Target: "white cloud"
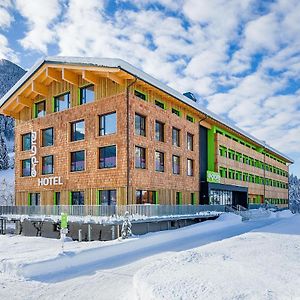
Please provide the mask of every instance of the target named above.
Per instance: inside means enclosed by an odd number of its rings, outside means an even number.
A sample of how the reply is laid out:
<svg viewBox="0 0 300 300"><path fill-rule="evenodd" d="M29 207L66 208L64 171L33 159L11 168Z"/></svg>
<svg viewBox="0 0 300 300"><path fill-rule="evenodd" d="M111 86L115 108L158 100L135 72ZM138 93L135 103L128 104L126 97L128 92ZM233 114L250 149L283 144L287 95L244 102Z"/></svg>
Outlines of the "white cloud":
<svg viewBox="0 0 300 300"><path fill-rule="evenodd" d="M25 37L19 41L24 49L31 50L36 50L47 54L47 46L54 41L55 34L53 32L51 27L51 23L59 16L60 12L60 6L58 0L45 0L41 1L31 0L16 0L16 7L21 15L26 19L29 30L25 33Z"/></svg>
<svg viewBox="0 0 300 300"><path fill-rule="evenodd" d="M13 50L9 47L7 38L4 35L0 34L0 59L8 59L16 63L20 62Z"/></svg>

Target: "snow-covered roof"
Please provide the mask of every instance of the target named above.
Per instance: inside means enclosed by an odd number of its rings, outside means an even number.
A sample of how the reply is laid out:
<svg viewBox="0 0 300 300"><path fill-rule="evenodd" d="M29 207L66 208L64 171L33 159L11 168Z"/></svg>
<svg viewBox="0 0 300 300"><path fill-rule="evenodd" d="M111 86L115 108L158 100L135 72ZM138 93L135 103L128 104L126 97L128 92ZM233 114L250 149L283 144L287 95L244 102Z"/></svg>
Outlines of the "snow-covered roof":
<svg viewBox="0 0 300 300"><path fill-rule="evenodd" d="M202 106L165 84L148 74L121 59L113 58L103 58L81 57L76 57L50 56L39 60L34 65L0 100L0 107L2 107L5 102L45 63L50 64L84 65L102 67L119 68L157 88L176 98L184 103L206 115L210 118L221 123L226 126L232 129L238 133L250 139L258 144L262 147L267 149L287 160L289 162L293 163L294 161L290 158L272 147L236 126L234 123L217 115L206 108Z"/></svg>

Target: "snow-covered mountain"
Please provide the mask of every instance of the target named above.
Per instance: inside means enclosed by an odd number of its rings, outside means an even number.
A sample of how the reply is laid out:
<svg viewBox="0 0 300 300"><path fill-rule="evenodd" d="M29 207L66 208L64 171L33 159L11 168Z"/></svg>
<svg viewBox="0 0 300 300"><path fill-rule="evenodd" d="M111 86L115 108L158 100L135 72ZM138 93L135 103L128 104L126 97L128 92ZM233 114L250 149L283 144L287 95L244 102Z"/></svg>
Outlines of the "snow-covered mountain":
<svg viewBox="0 0 300 300"><path fill-rule="evenodd" d="M26 71L17 65L5 59L0 59L0 98L24 75ZM6 140L13 140L14 136L14 120L11 118L5 117L2 115L0 115L0 134L4 134ZM8 149L10 149L10 147L11 142L8 146L7 144Z"/></svg>

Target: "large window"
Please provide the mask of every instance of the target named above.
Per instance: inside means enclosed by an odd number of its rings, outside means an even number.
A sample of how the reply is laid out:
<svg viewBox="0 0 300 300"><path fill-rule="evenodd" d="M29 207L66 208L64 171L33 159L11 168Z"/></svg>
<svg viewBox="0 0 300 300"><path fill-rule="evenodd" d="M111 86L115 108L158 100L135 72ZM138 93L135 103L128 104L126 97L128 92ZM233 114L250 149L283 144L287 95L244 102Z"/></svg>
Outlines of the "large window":
<svg viewBox="0 0 300 300"><path fill-rule="evenodd" d="M22 177L27 177L31 176L31 159L24 159L26 160L22 160Z"/></svg>
<svg viewBox="0 0 300 300"><path fill-rule="evenodd" d="M84 120L79 120L81 121L78 121L71 123L71 141L75 141L84 140L85 136L85 124Z"/></svg>
<svg viewBox="0 0 300 300"><path fill-rule="evenodd" d="M31 149L31 133L27 133L27 134L22 135L22 151L27 151Z"/></svg>
<svg viewBox="0 0 300 300"><path fill-rule="evenodd" d="M172 157L172 168L173 174L180 174L180 158L181 157L174 155Z"/></svg>
<svg viewBox="0 0 300 300"><path fill-rule="evenodd" d="M116 167L116 147L114 144L113 146L101 147L99 151L99 168L112 168Z"/></svg>
<svg viewBox="0 0 300 300"><path fill-rule="evenodd" d="M174 146L178 146L179 148L180 144L180 130L174 127L172 129L172 143Z"/></svg>
<svg viewBox="0 0 300 300"><path fill-rule="evenodd" d="M31 206L36 206L40 205L40 193L30 193L29 196L29 203L27 203Z"/></svg>
<svg viewBox="0 0 300 300"><path fill-rule="evenodd" d="M70 92L63 94L54 97L54 112L57 112L65 110L70 108Z"/></svg>
<svg viewBox="0 0 300 300"><path fill-rule="evenodd" d="M136 146L135 149L135 168L144 169L146 168L146 149L141 147Z"/></svg>
<svg viewBox="0 0 300 300"><path fill-rule="evenodd" d="M193 151L193 142L194 136L192 134L188 133L187 134L187 149L191 151Z"/></svg>
<svg viewBox="0 0 300 300"><path fill-rule="evenodd" d="M43 175L52 174L54 173L54 168L53 155L48 155L50 156L46 156L42 157L42 173Z"/></svg>
<svg viewBox="0 0 300 300"><path fill-rule="evenodd" d="M84 192L82 191L78 191L74 192L71 192L71 205L84 205Z"/></svg>
<svg viewBox="0 0 300 300"><path fill-rule="evenodd" d="M136 204L158 204L157 193L156 191L137 190L136 190Z"/></svg>
<svg viewBox="0 0 300 300"><path fill-rule="evenodd" d="M37 118L42 117L46 115L46 101L44 100L34 104L34 117Z"/></svg>
<svg viewBox="0 0 300 300"><path fill-rule="evenodd" d="M194 161L191 159L187 159L187 175L190 176L194 176Z"/></svg>
<svg viewBox="0 0 300 300"><path fill-rule="evenodd" d="M116 205L117 201L117 194L116 190L100 190L99 193L99 205Z"/></svg>
<svg viewBox="0 0 300 300"><path fill-rule="evenodd" d="M155 138L157 141L164 142L164 124L162 122L156 121L155 122Z"/></svg>
<svg viewBox="0 0 300 300"><path fill-rule="evenodd" d="M86 170L85 169L85 152L84 150L80 150L82 151L71 152L71 172L82 171Z"/></svg>
<svg viewBox="0 0 300 300"><path fill-rule="evenodd" d="M182 205L182 193L180 192L176 192L176 205Z"/></svg>
<svg viewBox="0 0 300 300"><path fill-rule="evenodd" d="M164 172L164 153L162 152L156 151L155 154L155 170L159 172Z"/></svg>
<svg viewBox="0 0 300 300"><path fill-rule="evenodd" d="M135 114L135 134L137 135L146 136L146 119L145 117L138 114Z"/></svg>
<svg viewBox="0 0 300 300"><path fill-rule="evenodd" d="M116 112L112 112L114 113L111 113L99 116L99 135L102 136L116 133L117 124L116 119Z"/></svg>
<svg viewBox="0 0 300 300"><path fill-rule="evenodd" d="M80 105L93 102L95 100L94 85L91 85L87 86L80 88L80 97L79 102L80 100Z"/></svg>
<svg viewBox="0 0 300 300"><path fill-rule="evenodd" d="M52 126L51 128L43 129L42 132L42 147L53 146L54 142L54 130Z"/></svg>

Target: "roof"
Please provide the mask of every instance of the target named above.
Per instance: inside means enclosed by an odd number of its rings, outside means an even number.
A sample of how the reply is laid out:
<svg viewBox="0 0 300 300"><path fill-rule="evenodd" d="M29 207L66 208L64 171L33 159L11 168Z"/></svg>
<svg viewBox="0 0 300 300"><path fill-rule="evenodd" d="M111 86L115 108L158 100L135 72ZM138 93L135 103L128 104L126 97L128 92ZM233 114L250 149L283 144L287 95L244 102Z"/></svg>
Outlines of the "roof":
<svg viewBox="0 0 300 300"><path fill-rule="evenodd" d="M268 145L265 142L258 139L238 127L232 122L217 115L206 108L200 105L184 95L139 69L121 59L113 58L103 58L81 57L75 57L52 56L39 59L28 72L4 95L0 101L0 108L43 64L61 64L84 65L102 67L119 68L142 80L159 89L176 98L191 107L206 115L210 118L232 129L238 133L248 138L263 147L287 160L288 162L293 163L294 161L289 157Z"/></svg>

